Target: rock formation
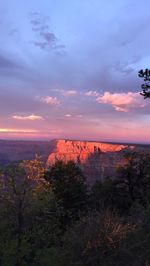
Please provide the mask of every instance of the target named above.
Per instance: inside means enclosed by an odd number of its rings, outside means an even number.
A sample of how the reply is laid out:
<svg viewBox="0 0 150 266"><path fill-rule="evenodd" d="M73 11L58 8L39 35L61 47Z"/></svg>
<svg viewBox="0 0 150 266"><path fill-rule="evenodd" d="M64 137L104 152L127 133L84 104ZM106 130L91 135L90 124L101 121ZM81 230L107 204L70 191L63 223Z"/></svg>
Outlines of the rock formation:
<svg viewBox="0 0 150 266"><path fill-rule="evenodd" d="M136 149L136 145L131 145L113 144L97 142L78 141L70 140L56 140L53 152L49 156L47 161L47 165L52 165L58 160L62 160L65 162L72 160L80 166L84 173L87 178L88 183L93 184L97 180L102 180L107 177L115 177L116 172L116 168L120 165L124 163L124 158L123 156L125 152L132 151Z"/></svg>

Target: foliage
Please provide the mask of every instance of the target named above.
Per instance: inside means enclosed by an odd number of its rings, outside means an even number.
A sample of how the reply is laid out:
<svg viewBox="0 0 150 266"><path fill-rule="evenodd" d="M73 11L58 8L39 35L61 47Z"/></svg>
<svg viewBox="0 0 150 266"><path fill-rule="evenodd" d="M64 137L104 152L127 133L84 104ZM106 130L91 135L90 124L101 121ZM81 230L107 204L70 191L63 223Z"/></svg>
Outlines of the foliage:
<svg viewBox="0 0 150 266"><path fill-rule="evenodd" d="M45 176L45 166L43 161L42 161L40 156L36 155L34 160L26 160L22 161L19 165L23 170L24 168L25 173L27 178L35 182L36 184L36 189L41 189L39 188L43 187L43 183L45 183L44 174Z"/></svg>
<svg viewBox="0 0 150 266"><path fill-rule="evenodd" d="M146 205L150 202L150 155L142 152L130 152L125 155L126 160L126 164L118 169L119 177L117 181L118 185L119 186L123 188L127 193L130 201L131 201L132 205L135 201L139 203L139 204Z"/></svg>
<svg viewBox="0 0 150 266"><path fill-rule="evenodd" d="M79 167L72 161L65 163L62 161L57 161L47 172L45 177L48 182L49 182L51 186L57 201L58 205L62 208L63 212L62 217L62 225L65 227L71 223L71 222L76 220L80 218L81 212L84 212L86 208L87 194L87 188L85 183L85 179Z"/></svg>
<svg viewBox="0 0 150 266"><path fill-rule="evenodd" d="M0 265L5 266L64 266L68 265L85 266L146 266L150 265L150 165L150 155L142 152L137 153L133 152L125 154L125 164L119 168L115 179L108 178L103 182L97 182L91 189L87 190L86 181L79 167L72 161L65 163L61 161L57 161L50 169L46 169L40 158L38 157L31 161L24 161L20 164L13 165L9 165L0 170Z"/></svg>
<svg viewBox="0 0 150 266"><path fill-rule="evenodd" d="M124 246L124 242L127 237L135 228L131 223L125 221L121 218L113 213L106 211L100 212L96 212L92 213L87 217L85 217L78 222L75 226L70 229L65 236L64 249L64 261L63 265L97 266L99 265L104 266L119 266L133 265L133 260L132 256Z"/></svg>
<svg viewBox="0 0 150 266"><path fill-rule="evenodd" d="M145 72L142 68L138 73L138 76L145 79L144 80L145 83L141 85L142 91L142 93L140 93L143 97L144 95L144 99L149 98L150 98L150 71L149 69L145 69Z"/></svg>
<svg viewBox="0 0 150 266"><path fill-rule="evenodd" d="M131 204L131 200L129 199L127 191L122 187L118 186L118 184L117 180L113 180L108 178L103 182L97 181L94 185L91 190L90 197L90 204L92 209L99 211L107 209L111 209L110 210L119 212L120 214L124 213L130 208Z"/></svg>
<svg viewBox="0 0 150 266"><path fill-rule="evenodd" d="M43 184L43 188L41 185L39 191L39 182L35 182L35 179L31 179L26 173L26 169L23 168L23 164L19 165L8 166L1 171L0 182L0 194L1 198L0 205L0 237L1 263L8 266L41 265L37 261L37 254L41 253L41 260L44 255L44 249L50 249L53 245L57 243L60 232L57 221L57 218L59 210L56 205L55 198L51 189L47 184ZM37 185L38 189L35 189Z"/></svg>

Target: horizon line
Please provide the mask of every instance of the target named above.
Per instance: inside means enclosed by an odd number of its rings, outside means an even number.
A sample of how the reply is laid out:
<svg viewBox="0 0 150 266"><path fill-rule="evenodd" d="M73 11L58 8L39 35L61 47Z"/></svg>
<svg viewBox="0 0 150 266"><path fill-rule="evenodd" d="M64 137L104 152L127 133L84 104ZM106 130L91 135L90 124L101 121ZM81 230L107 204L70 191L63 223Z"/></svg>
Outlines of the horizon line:
<svg viewBox="0 0 150 266"><path fill-rule="evenodd" d="M22 142L20 141L29 142L48 142L61 140L70 141L74 141L89 142L106 143L115 144L132 145L150 145L150 142L139 142L123 141L107 140L98 140L84 139L80 138L82 139L66 138L59 138L43 139L29 139L23 138L25 139L15 138L17 139L13 138L0 138L0 141L15 141L20 142L18 141Z"/></svg>

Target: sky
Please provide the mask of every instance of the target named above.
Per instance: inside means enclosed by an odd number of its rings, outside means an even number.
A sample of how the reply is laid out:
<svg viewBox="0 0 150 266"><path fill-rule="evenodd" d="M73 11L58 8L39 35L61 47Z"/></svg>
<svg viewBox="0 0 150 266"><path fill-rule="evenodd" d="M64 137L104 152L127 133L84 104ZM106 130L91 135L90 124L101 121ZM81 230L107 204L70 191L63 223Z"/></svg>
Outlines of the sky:
<svg viewBox="0 0 150 266"><path fill-rule="evenodd" d="M1 34L0 41L0 139L23 139L48 140L56 138L122 142L143 143L150 143L150 100L144 100L140 94L142 81L137 74L140 69L149 68L150 54L149 44L150 40L149 28L150 22L150 1L121 0L71 0L0 0L0 30Z"/></svg>

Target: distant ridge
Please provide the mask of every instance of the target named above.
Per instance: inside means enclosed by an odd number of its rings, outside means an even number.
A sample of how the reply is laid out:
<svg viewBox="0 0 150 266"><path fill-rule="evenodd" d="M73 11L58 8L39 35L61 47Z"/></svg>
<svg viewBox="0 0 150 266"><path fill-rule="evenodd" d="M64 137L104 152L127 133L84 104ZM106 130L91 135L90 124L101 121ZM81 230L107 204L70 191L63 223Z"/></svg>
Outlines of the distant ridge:
<svg viewBox="0 0 150 266"><path fill-rule="evenodd" d="M34 159L36 154L40 155L42 158L42 160L46 162L49 154L53 149L54 145L54 142L48 141L39 141L11 140L0 140L0 165L2 165L13 162L17 162L23 160L29 160Z"/></svg>
<svg viewBox="0 0 150 266"><path fill-rule="evenodd" d="M150 145L119 143L110 142L90 141L84 141L65 139L54 139L50 141L36 141L20 140L0 140L0 164L1 166L9 163L18 162L22 160L29 160L34 159L36 154L40 155L43 161L48 163L46 165L51 165L57 161L55 160L64 160L62 161L74 160L81 168L84 172L87 178L88 182L92 183L95 180L99 179L103 180L107 176L116 176L116 167L124 163L124 154L129 151L137 151L150 152Z"/></svg>

